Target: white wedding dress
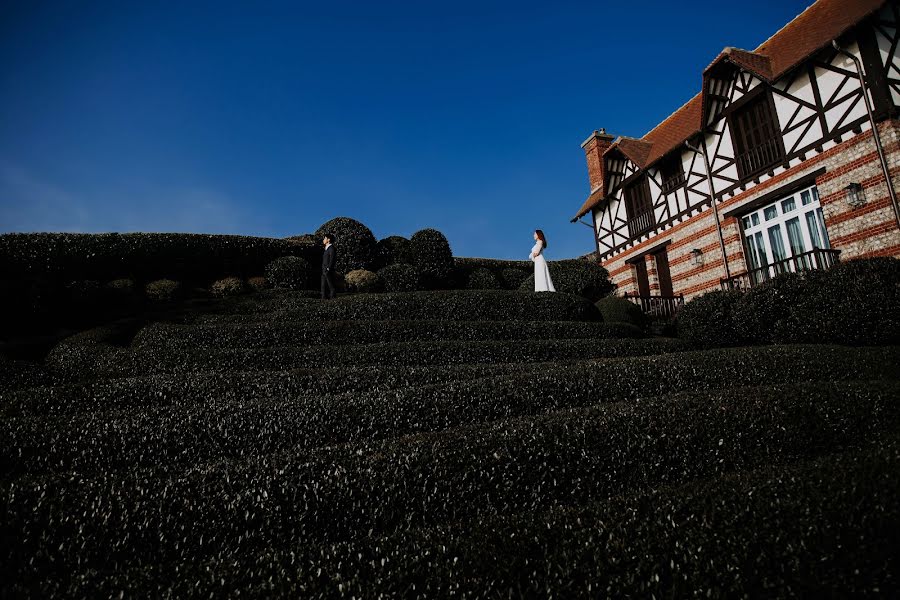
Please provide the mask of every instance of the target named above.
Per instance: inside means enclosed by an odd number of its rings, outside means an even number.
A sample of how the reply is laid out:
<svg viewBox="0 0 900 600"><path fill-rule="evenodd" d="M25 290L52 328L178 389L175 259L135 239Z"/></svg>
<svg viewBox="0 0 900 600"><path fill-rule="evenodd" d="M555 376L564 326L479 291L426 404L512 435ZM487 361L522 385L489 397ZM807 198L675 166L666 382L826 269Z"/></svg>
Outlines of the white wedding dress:
<svg viewBox="0 0 900 600"><path fill-rule="evenodd" d="M543 248L543 244L539 239L532 248L531 259L534 263L535 267L534 274L535 292L544 291L556 292L551 278L547 262L544 257L542 252Z"/></svg>

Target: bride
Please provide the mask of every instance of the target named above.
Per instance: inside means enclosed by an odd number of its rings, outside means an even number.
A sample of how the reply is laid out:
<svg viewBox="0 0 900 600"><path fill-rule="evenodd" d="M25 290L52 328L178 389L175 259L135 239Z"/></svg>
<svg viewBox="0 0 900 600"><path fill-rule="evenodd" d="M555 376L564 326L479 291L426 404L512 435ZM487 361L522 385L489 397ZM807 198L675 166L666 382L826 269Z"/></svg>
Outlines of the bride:
<svg viewBox="0 0 900 600"><path fill-rule="evenodd" d="M535 291L547 291L554 292L556 291L549 273L547 262L542 254L547 245L546 238L542 230L538 229L534 233L533 237L536 242L529 256L534 263L535 267L534 275Z"/></svg>

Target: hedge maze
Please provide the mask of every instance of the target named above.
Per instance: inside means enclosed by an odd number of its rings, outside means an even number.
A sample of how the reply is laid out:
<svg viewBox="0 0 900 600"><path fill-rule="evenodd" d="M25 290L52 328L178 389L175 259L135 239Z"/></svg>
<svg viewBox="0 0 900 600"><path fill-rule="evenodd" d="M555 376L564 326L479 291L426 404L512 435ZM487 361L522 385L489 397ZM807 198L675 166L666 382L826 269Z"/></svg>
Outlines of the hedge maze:
<svg viewBox="0 0 900 600"><path fill-rule="evenodd" d="M219 300L213 305L125 334L109 326L63 339L40 363L0 359L0 476L4 493L1 597L505 598L879 596L896 589L900 563L893 544L900 538L900 346L779 345L704 349L680 339L648 337L634 324L604 322L596 306L581 296L484 289L347 295L325 303L301 291L268 290Z"/></svg>

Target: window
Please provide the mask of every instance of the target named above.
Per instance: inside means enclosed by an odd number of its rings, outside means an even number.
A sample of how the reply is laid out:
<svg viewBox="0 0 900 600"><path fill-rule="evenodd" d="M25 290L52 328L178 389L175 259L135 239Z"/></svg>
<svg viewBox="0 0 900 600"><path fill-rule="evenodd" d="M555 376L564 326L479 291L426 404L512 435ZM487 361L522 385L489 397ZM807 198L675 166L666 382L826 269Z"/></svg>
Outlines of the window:
<svg viewBox="0 0 900 600"><path fill-rule="evenodd" d="M814 186L774 202L742 217L741 221L745 242L748 267L755 284L781 272L819 267L819 260L828 260L814 255L818 249L827 250L830 246L816 189Z"/></svg>
<svg viewBox="0 0 900 600"><path fill-rule="evenodd" d="M743 179L747 179L762 172L781 161L784 155L784 150L779 127L771 97L768 93L762 93L731 115L730 123L739 176Z"/></svg>
<svg viewBox="0 0 900 600"><path fill-rule="evenodd" d="M636 237L646 232L656 224L653 209L648 180L646 175L641 175L637 181L627 186L624 191L630 237Z"/></svg>
<svg viewBox="0 0 900 600"><path fill-rule="evenodd" d="M659 162L658 167L661 176L662 194L668 194L684 185L685 181L685 177L681 160L679 153L665 158Z"/></svg>

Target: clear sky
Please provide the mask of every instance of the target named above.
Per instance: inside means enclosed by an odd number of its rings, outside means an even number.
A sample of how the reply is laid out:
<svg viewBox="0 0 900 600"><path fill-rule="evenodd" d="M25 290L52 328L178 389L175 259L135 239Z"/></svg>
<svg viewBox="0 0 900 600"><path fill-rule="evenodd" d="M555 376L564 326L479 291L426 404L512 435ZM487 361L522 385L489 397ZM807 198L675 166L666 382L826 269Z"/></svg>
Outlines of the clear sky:
<svg viewBox="0 0 900 600"><path fill-rule="evenodd" d="M0 231L177 231L282 236L311 232L332 216L350 216L365 222L379 238L434 226L446 234L456 255L526 259L534 227L547 232L549 259L573 257L594 250L590 229L569 222L589 192L581 142L596 128L638 138L699 91L702 70L725 45L753 49L806 7L812 0L564 2L423 1L305 2L0 0Z"/></svg>

